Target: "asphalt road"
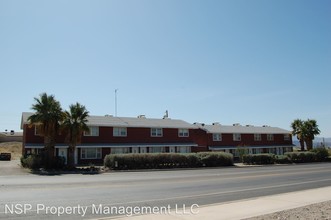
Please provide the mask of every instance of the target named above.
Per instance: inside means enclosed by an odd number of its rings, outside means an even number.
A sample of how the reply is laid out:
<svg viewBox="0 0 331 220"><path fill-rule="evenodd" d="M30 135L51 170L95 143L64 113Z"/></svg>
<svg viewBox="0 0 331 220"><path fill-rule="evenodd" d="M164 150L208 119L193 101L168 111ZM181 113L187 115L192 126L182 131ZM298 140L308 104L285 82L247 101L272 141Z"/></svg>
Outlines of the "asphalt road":
<svg viewBox="0 0 331 220"><path fill-rule="evenodd" d="M251 167L238 168L238 167L210 169L159 171L135 172L116 172L97 175L64 175L54 176L22 175L0 176L0 219L60 219L87 219L94 219L134 213L134 209L139 213L157 212L165 213L170 210L185 211L181 208L195 212L200 206L237 200L327 186L331 186L331 163L320 163L318 164L290 165Z"/></svg>

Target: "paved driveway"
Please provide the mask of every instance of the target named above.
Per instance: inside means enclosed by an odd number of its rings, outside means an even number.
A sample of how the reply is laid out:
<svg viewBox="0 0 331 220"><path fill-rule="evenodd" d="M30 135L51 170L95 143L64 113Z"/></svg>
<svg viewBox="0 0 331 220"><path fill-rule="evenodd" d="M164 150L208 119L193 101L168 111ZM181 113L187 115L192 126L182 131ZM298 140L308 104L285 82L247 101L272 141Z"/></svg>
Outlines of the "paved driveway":
<svg viewBox="0 0 331 220"><path fill-rule="evenodd" d="M0 161L0 176L17 175L21 175L28 174L27 170L21 168L20 164L20 160L13 160L9 161Z"/></svg>

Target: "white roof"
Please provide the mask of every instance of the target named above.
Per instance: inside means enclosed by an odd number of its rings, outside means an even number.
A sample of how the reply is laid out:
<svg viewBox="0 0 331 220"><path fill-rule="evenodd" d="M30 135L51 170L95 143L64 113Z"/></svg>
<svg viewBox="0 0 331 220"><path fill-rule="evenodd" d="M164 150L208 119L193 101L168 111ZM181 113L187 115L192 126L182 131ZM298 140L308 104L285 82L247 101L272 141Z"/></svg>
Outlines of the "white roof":
<svg viewBox="0 0 331 220"><path fill-rule="evenodd" d="M196 126L182 120L172 119L167 118L165 119L153 119L142 117L138 118L130 117L124 117L102 116L89 116L88 119L87 125L92 126L118 127L133 127L156 128L172 128L193 129L197 129L197 127ZM33 113L22 112L22 121L21 125L28 123L28 117L32 115Z"/></svg>
<svg viewBox="0 0 331 220"><path fill-rule="evenodd" d="M276 127L264 126L256 126L248 125L250 126L232 125L234 126L226 125L222 125L218 124L212 125L207 125L197 124L198 127L204 130L208 133L229 133L250 134L291 134L291 132L287 130Z"/></svg>

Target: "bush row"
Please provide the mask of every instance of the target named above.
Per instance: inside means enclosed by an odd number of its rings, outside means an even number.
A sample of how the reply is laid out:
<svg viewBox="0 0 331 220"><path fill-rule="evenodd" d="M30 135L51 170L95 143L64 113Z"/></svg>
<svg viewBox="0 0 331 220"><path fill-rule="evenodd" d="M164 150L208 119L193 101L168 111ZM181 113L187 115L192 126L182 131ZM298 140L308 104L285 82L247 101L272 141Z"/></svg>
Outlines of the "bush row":
<svg viewBox="0 0 331 220"><path fill-rule="evenodd" d="M191 167L189 168L198 167L210 167L225 166L229 166L233 165L233 158L232 154L221 152L203 152L199 153L177 154L172 153L148 154L111 154L106 156L104 160L104 166L113 169L157 169L168 168Z"/></svg>
<svg viewBox="0 0 331 220"><path fill-rule="evenodd" d="M242 159L244 164L259 164L257 165L264 164L274 164L275 162L275 155L273 154L245 154L247 155L243 155Z"/></svg>
<svg viewBox="0 0 331 220"><path fill-rule="evenodd" d="M319 162L328 161L329 154L328 153L327 149L323 148L316 148L308 152L288 152L283 155L266 154L244 155L243 156L243 163L246 164L275 164L273 163L281 164L298 163Z"/></svg>

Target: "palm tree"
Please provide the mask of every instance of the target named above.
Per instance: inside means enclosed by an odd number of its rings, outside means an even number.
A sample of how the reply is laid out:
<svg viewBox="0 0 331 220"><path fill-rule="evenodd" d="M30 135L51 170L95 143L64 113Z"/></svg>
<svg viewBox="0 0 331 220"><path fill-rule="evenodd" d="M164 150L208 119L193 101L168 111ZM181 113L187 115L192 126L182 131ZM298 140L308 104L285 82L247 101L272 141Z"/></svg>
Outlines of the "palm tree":
<svg viewBox="0 0 331 220"><path fill-rule="evenodd" d="M312 150L313 146L313 141L316 135L320 134L320 131L317 124L316 120L310 119L308 119L308 120L304 122L303 127L303 131L305 139L306 147L307 145L307 150Z"/></svg>
<svg viewBox="0 0 331 220"><path fill-rule="evenodd" d="M294 120L291 124L292 130L292 135L295 135L299 141L300 142L301 150L302 151L304 151L304 142L305 144L304 135L303 126L304 122L302 120L298 119Z"/></svg>
<svg viewBox="0 0 331 220"><path fill-rule="evenodd" d="M62 126L66 134L66 142L67 142L69 146L68 151L68 166L69 168L73 168L75 166L74 155L75 150L77 145L81 141L82 133L85 131L89 131L89 129L86 123L88 122L87 118L89 115L89 113L84 106L78 103L69 106L69 111L65 111L64 116L65 114L65 117Z"/></svg>
<svg viewBox="0 0 331 220"><path fill-rule="evenodd" d="M32 109L36 112L28 118L30 125L39 126L41 134L44 138L45 156L46 166L51 166L52 160L54 157L54 149L56 140L55 140L58 133L60 123L63 119L63 115L62 110L60 104L53 95L47 95L47 93L42 93L39 98L34 98L36 103L32 105Z"/></svg>

